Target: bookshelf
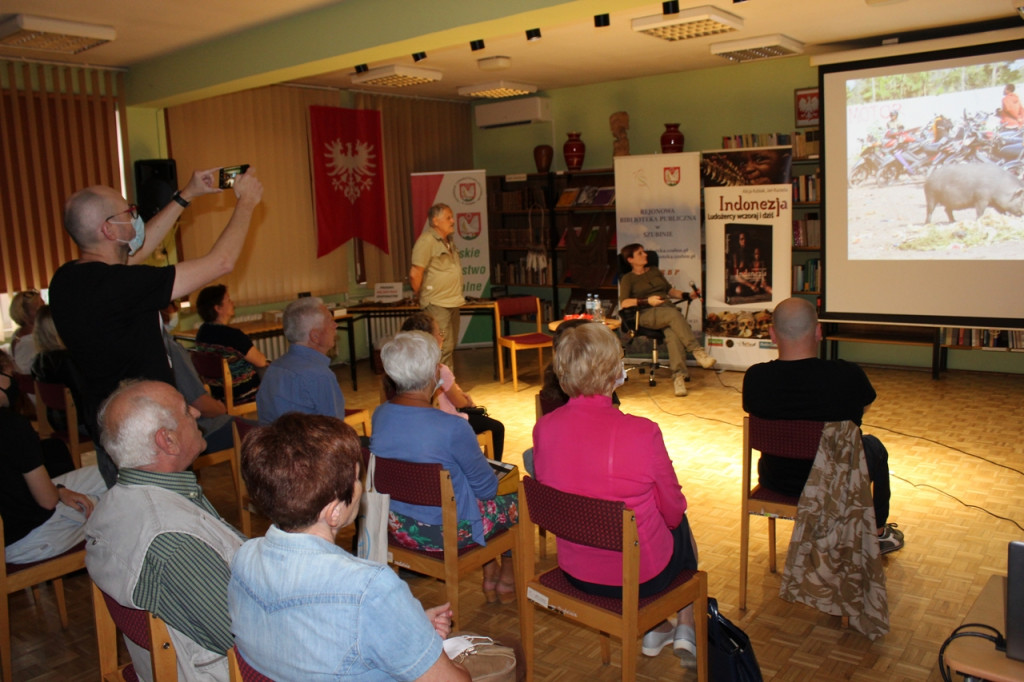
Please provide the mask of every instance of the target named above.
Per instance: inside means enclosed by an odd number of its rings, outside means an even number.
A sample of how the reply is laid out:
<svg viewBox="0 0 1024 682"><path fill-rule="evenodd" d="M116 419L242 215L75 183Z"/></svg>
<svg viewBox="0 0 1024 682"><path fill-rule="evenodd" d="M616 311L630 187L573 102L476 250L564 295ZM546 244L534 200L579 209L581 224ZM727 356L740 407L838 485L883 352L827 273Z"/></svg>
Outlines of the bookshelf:
<svg viewBox="0 0 1024 682"><path fill-rule="evenodd" d="M821 206L820 199L823 190L819 158L795 158L792 163L793 202L792 207L793 220L792 261L793 266L792 293L803 296L820 296L822 279L821 236Z"/></svg>

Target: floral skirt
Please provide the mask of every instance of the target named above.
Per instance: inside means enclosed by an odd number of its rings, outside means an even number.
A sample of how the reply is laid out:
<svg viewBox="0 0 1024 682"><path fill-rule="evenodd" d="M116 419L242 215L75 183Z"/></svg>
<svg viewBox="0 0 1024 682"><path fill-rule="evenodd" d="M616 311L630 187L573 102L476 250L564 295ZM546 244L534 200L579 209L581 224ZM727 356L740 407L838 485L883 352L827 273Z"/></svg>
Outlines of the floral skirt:
<svg viewBox="0 0 1024 682"><path fill-rule="evenodd" d="M442 526L423 523L411 517L389 511L389 535L399 544L407 548L431 551L443 551ZM509 529L518 522L517 493L497 497L491 500L477 500L483 523L485 538L489 538L504 530ZM469 520L461 520L457 525L458 548L462 548L474 544L472 536L472 526Z"/></svg>

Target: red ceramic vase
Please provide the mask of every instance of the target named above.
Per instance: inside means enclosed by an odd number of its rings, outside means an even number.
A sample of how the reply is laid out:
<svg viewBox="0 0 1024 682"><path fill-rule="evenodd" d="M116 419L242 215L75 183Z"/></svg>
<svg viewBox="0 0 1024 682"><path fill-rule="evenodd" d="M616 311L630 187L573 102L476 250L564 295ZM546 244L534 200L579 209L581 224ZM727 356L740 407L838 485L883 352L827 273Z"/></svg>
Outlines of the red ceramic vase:
<svg viewBox="0 0 1024 682"><path fill-rule="evenodd" d="M684 134L680 132L678 123L664 123L666 129L662 134L660 138L661 151L665 154L672 153L682 153L684 146Z"/></svg>
<svg viewBox="0 0 1024 682"><path fill-rule="evenodd" d="M567 169L571 171L577 171L581 169L584 161L586 147L584 142L580 138L581 133L577 132L568 132L568 139L563 146L563 153L565 160Z"/></svg>
<svg viewBox="0 0 1024 682"><path fill-rule="evenodd" d="M538 173L548 173L553 159L553 146L544 144L536 146L533 151L534 159Z"/></svg>

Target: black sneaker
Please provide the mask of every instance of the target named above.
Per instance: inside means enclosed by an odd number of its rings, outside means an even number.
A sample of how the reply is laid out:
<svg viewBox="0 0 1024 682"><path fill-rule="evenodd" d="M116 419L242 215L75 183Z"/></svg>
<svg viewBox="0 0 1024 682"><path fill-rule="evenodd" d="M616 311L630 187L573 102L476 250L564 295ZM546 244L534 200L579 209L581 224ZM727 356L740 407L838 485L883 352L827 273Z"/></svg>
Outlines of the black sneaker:
<svg viewBox="0 0 1024 682"><path fill-rule="evenodd" d="M894 523L888 523L885 527L884 532L878 538L879 542L880 554L886 554L900 550L904 545L904 533L898 529L898 525Z"/></svg>

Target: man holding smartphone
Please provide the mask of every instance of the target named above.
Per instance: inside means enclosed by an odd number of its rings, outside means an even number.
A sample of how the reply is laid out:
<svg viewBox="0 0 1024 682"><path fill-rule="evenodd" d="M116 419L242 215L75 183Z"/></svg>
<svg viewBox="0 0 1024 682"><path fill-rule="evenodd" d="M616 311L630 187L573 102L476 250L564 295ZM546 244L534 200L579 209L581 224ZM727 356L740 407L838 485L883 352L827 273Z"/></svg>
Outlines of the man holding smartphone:
<svg viewBox="0 0 1024 682"><path fill-rule="evenodd" d="M67 200L64 211L65 229L79 247L80 259L63 264L50 282L50 303L56 328L67 346L79 375L83 418L95 443L99 443L96 414L100 404L124 379L143 378L175 383L163 341L159 312L170 303L231 272L243 247L254 212L262 197L263 187L252 169L236 177L232 188L237 200L232 216L209 252L201 257L162 267L141 265L160 244L189 203L201 195L219 193L219 168L194 172L189 182L148 224L144 224L135 207L111 187L95 186L78 191ZM116 482L116 468L101 447L97 447L98 465L108 486Z"/></svg>

